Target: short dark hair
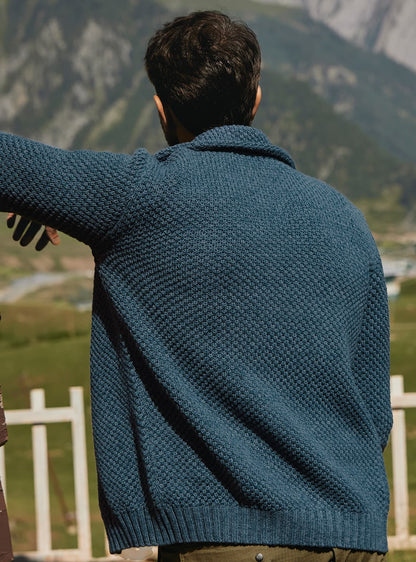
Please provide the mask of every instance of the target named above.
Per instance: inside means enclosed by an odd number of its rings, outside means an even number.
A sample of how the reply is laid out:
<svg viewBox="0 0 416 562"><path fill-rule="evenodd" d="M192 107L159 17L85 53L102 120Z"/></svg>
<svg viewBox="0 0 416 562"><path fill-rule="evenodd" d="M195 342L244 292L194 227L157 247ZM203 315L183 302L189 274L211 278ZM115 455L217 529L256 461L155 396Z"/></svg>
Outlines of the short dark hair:
<svg viewBox="0 0 416 562"><path fill-rule="evenodd" d="M255 102L260 75L261 57L260 47L254 32L243 22L233 21L226 15L217 11L199 11L176 19L166 24L150 39L145 57L146 68L149 78L162 102L170 108L183 126L196 135L213 127L232 124L249 125L252 120L252 112Z"/></svg>

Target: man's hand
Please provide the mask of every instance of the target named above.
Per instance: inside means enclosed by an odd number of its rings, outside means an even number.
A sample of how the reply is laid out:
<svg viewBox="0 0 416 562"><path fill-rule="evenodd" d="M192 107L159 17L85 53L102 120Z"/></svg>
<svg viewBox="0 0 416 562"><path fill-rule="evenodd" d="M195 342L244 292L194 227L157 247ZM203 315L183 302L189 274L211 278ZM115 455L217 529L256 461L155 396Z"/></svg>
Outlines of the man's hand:
<svg viewBox="0 0 416 562"><path fill-rule="evenodd" d="M31 242L37 233L42 227L42 225L24 217L21 217L13 233L13 240L20 241L20 246L26 246ZM45 226L44 230L36 244L35 249L39 251L43 250L49 241L54 245L58 245L60 242L60 238L58 232L51 227ZM17 216L13 213L9 213L7 219L7 226L10 228L14 228Z"/></svg>

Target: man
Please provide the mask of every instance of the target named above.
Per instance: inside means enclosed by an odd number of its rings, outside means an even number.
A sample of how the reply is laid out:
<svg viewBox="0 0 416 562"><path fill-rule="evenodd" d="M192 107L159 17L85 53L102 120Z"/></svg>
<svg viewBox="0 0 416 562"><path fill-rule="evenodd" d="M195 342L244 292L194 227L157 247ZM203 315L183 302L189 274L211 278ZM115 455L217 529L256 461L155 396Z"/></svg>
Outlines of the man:
<svg viewBox="0 0 416 562"><path fill-rule="evenodd" d="M156 90L155 102L169 147L153 156L141 148L132 155L59 150L7 134L0 135L1 210L19 213L63 231L91 246L96 261L91 344L91 380L92 412L101 509L112 553L134 546L158 544L160 561L382 560L387 549L386 529L389 495L382 455L391 427L388 311L384 279L377 248L361 213L336 190L295 170L291 157L250 125L260 103L260 49L253 31L217 12L201 12L173 20L151 38L146 55L146 70Z"/></svg>

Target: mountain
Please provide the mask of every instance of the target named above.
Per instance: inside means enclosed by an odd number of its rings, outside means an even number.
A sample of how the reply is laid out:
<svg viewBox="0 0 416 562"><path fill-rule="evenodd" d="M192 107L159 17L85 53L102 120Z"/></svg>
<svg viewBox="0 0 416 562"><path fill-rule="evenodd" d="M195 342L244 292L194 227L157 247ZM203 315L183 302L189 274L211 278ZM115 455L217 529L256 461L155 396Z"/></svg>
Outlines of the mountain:
<svg viewBox="0 0 416 562"><path fill-rule="evenodd" d="M246 0L231 0L227 4L230 13L246 21L257 32L263 51L263 103L254 124L265 130L271 140L289 150L301 171L324 179L351 198L365 210L374 229L383 230L415 223L413 210L416 206L416 171L413 141L416 136L416 77L409 71L382 56L363 51L351 45L301 11L279 6L266 6ZM152 98L153 90L146 77L143 66L143 56L148 37L164 22L181 13L200 8L220 7L220 3L203 0L175 1L133 0L123 3L123 10L112 0L21 0L14 2L0 1L0 128L65 148L85 148L131 152L140 145L154 151L163 148L164 144Z"/></svg>
<svg viewBox="0 0 416 562"><path fill-rule="evenodd" d="M340 35L358 45L374 52L383 53L395 61L406 66L416 72L416 38L415 34L416 18L416 2L412 0L271 0L258 0L265 3L277 3L282 5L306 8L311 17L326 24Z"/></svg>
<svg viewBox="0 0 416 562"><path fill-rule="evenodd" d="M123 11L115 2L98 0L85 1L23 0L16 2L0 1L0 19L2 26L0 33L0 117L1 128L65 148L78 147L97 147L96 140L104 137L111 130L111 149L134 150L136 140L149 140L150 149L160 145L161 136L152 144L152 131L156 129L150 121L151 89L145 76L142 59L149 31L161 24L164 10L152 0L137 0L125 3ZM118 139L117 124L127 113L141 134L130 143L126 139L121 143Z"/></svg>

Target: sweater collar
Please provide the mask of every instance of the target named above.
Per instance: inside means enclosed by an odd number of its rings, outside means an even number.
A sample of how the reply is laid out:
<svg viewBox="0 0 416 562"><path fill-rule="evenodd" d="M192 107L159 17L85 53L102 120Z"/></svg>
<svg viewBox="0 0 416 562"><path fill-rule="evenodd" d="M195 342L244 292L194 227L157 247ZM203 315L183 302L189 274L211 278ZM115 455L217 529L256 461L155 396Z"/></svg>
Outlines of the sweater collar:
<svg viewBox="0 0 416 562"><path fill-rule="evenodd" d="M260 156L274 157L295 169L295 164L290 155L284 150L279 147L273 145L262 131L249 126L232 125L230 126L224 126L211 129L197 136L194 140L187 144L188 147L195 150L232 151Z"/></svg>

